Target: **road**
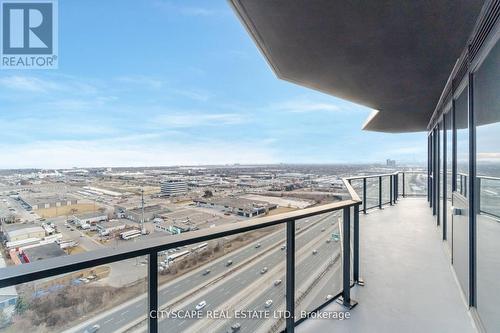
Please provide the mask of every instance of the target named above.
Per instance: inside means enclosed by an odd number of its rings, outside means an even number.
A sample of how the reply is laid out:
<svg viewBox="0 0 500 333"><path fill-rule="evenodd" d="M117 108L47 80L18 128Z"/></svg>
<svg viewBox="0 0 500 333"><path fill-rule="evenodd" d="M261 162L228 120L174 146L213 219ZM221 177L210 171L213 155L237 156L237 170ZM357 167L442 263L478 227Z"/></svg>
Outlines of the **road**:
<svg viewBox="0 0 500 333"><path fill-rule="evenodd" d="M208 302L204 310L212 309L213 310L223 305L232 296L247 288L260 278L267 278L266 274L261 274L261 269L264 267L272 268L285 262L285 252L278 248L270 251L268 255L257 263L251 265L236 274L231 276L207 294L202 296L194 297L192 301L179 310L189 311L194 310L197 304L203 300ZM297 273L301 271L301 274L297 274L297 287L306 279L304 278L322 264L328 256L319 254L330 254L333 252L326 249L331 246L336 242L326 243L327 231L321 233L321 229L326 227L331 226L331 217L319 223L308 230L296 239L296 250L299 251L302 246L306 246L317 238L321 239L321 243L318 248L318 255L312 255L312 250L305 255L310 257L314 260L305 260L297 265ZM198 319L173 320L161 320L159 326L161 332L182 332L188 330L189 326L194 325ZM259 308L263 310L265 301L272 298L264 292L249 309ZM278 288L272 288L272 281L270 292L272 292L276 300L284 300L284 283ZM284 275L279 275L274 279L280 279L284 282ZM250 320L255 324L259 320ZM251 291L255 294L255 289ZM299 261L300 257L295 260Z"/></svg>
<svg viewBox="0 0 500 333"><path fill-rule="evenodd" d="M223 259L208 263L187 276L182 276L172 282L167 284L167 288L164 286L160 287L159 294L159 304L164 304L171 300L192 290L197 286L202 286L218 275L226 272L229 268L224 265L228 260L232 260L234 266L261 251L266 251L273 246L284 243L285 233L283 228L283 230L254 242L235 252L227 254ZM116 310L112 309L102 316L97 320L90 320L85 323L86 326L78 325L78 329L70 329L66 332L84 332L86 327L98 324L102 327L98 332L116 332L117 328L126 324L138 318L146 318L147 313L146 298L142 297L134 302ZM325 217L323 216L313 217L313 218L298 220L297 222L298 226L303 226ZM212 271L207 275L201 275L207 268ZM262 244L259 249L254 248L257 243ZM299 239L303 235L307 235L310 233L304 233L297 237Z"/></svg>
<svg viewBox="0 0 500 333"><path fill-rule="evenodd" d="M267 251L273 246L284 243L285 235L284 230L247 246L240 251L236 251L225 256L223 260L209 263L202 268L198 269L192 274L188 278L182 277L167 285L159 288L159 303L164 304L173 299L192 290L195 286L200 286L206 283L215 276L225 272L229 269L224 265L228 260L232 260L234 266L257 253ZM130 303L125 307L120 307L116 310L112 310L101 316L96 320L87 321L81 329L68 331L75 332L83 332L86 327L98 324L101 326L100 332L116 332L124 325L138 318L142 318L146 319L147 310L146 297L142 298ZM255 267L252 265L248 268L238 272L230 276L229 280L224 280L221 284L222 288L229 283L233 288L237 285L230 282L239 280L243 277L248 277L248 270L256 270L260 272L261 266ZM297 237L297 248L303 243L305 244L317 234L320 232L317 225ZM326 216L317 217L298 221L299 226L303 226ZM279 247L276 251L278 260L283 260L283 255ZM193 309L200 300L196 299L186 308ZM179 321L177 326L181 332L184 326L189 326ZM201 273L207 269L211 269L211 273L205 276ZM218 299L216 291L216 302L224 301L225 297ZM260 241L261 247L256 249L255 244ZM223 289L222 295L227 295L228 291Z"/></svg>
<svg viewBox="0 0 500 333"><path fill-rule="evenodd" d="M308 243L296 244L296 251L299 252L302 246L308 246L306 251L300 255L296 257L296 298L304 291L310 283L308 280L329 260L333 260L340 252L340 242L334 242L326 243L326 240L333 230L338 231L338 224L336 223L323 233L320 233L312 242ZM284 282L277 286L269 283L266 288L260 289L258 295L246 306L241 310L246 311L275 311L285 311L285 276L284 272L280 272L274 275L274 280L280 279ZM235 319L227 320L223 327L217 330L219 332L230 332L230 326L238 322L241 326L240 332L257 332L259 328L265 321L253 318ZM272 299L273 303L269 308L265 308L265 302ZM256 279L260 276L260 272L253 272L251 278ZM323 302L327 294L317 294ZM317 255L312 254L311 248L317 250ZM272 262L265 262L270 266L276 263ZM324 227L326 221L319 226ZM250 291L255 293L254 288ZM317 229L312 231L315 233Z"/></svg>

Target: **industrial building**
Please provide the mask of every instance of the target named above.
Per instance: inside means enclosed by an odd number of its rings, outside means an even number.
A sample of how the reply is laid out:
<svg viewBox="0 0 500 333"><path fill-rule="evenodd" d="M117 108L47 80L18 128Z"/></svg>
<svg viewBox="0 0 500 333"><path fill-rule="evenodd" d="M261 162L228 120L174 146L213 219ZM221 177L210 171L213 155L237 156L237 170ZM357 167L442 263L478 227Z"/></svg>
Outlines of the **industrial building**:
<svg viewBox="0 0 500 333"><path fill-rule="evenodd" d="M18 199L23 207L27 210L37 210L47 208L66 206L74 205L78 204L78 199L72 197L66 196L52 195L54 196L18 196Z"/></svg>
<svg viewBox="0 0 500 333"><path fill-rule="evenodd" d="M141 207L137 207L129 209L122 207L117 207L116 210L118 216L128 219L135 222L141 222L142 218L143 211ZM150 206L144 206L144 221L147 222L151 221L155 218L167 213L171 211L159 205L152 205Z"/></svg>
<svg viewBox="0 0 500 333"><path fill-rule="evenodd" d="M188 191L188 186L186 182L185 181L177 180L169 180L161 183L161 190L160 195L169 197L183 195L187 193Z"/></svg>
<svg viewBox="0 0 500 333"><path fill-rule="evenodd" d="M2 229L4 233L7 242L14 242L33 238L42 239L46 234L44 229L40 226L32 224L6 224L8 225L3 225Z"/></svg>
<svg viewBox="0 0 500 333"><path fill-rule="evenodd" d="M88 212L90 213L85 213L74 215L72 218L73 222L78 226L89 225L94 225L99 222L106 221L108 220L108 215L101 212Z"/></svg>
<svg viewBox="0 0 500 333"><path fill-rule="evenodd" d="M231 213L239 216L248 217L252 217L267 213L271 210L278 208L276 204L265 202L263 201L251 200L243 198L221 198L211 199L199 198L194 200L193 200L197 206L202 207L213 208L222 211L226 213Z"/></svg>
<svg viewBox="0 0 500 333"><path fill-rule="evenodd" d="M20 256L21 256L24 263L27 263L45 259L59 257L67 254L62 250L60 245L54 241L50 243L44 244L37 246L28 247L18 251Z"/></svg>

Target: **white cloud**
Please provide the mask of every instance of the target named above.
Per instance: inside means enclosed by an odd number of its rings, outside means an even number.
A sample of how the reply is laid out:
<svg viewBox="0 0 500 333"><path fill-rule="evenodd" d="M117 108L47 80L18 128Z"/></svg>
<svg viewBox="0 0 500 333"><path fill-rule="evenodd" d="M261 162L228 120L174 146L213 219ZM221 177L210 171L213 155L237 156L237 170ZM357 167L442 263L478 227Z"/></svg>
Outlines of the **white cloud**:
<svg viewBox="0 0 500 333"><path fill-rule="evenodd" d="M178 113L158 116L154 118L153 122L154 124L173 128L185 128L203 126L209 126L232 125L241 124L247 122L248 120L244 115L235 113L221 113L211 114L199 112L192 112L190 113Z"/></svg>
<svg viewBox="0 0 500 333"><path fill-rule="evenodd" d="M0 85L7 89L14 90L22 92L33 92L42 93L50 91L57 91L62 90L63 86L53 81L49 80L45 80L38 78L29 76L13 75L13 76L0 77Z"/></svg>
<svg viewBox="0 0 500 333"><path fill-rule="evenodd" d="M295 113L325 112L336 112L341 109L335 104L322 102L314 101L307 99L297 99L273 104L269 108L271 109L279 111Z"/></svg>
<svg viewBox="0 0 500 333"><path fill-rule="evenodd" d="M158 0L154 2L155 6L163 10L167 11L171 13L178 13L187 16L195 16L206 17L215 15L220 13L219 11L209 8L198 6L191 6L179 5L179 3L175 3L170 1Z"/></svg>

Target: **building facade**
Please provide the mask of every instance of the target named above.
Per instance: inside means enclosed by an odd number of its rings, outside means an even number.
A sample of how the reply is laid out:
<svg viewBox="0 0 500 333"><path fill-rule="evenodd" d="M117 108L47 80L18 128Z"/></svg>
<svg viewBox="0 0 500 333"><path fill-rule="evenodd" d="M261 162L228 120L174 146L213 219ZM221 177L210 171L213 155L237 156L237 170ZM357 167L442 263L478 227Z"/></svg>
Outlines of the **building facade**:
<svg viewBox="0 0 500 333"><path fill-rule="evenodd" d="M166 181L162 182L161 187L161 196L171 197L174 196L178 196L186 194L188 191L188 187L187 183L183 181L179 181L169 180L170 181Z"/></svg>

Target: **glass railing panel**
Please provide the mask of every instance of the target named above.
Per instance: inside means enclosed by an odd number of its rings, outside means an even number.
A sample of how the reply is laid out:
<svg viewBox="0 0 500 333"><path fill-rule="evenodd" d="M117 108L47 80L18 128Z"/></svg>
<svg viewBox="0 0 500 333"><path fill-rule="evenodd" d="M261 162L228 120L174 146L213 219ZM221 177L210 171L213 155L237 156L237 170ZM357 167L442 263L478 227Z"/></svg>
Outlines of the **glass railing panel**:
<svg viewBox="0 0 500 333"><path fill-rule="evenodd" d="M90 332L115 332L128 330L135 324L135 320L146 321L148 311L147 300L147 274L148 262L147 257L137 257L87 269L21 284L2 289L2 294L10 294L9 305L2 308L2 320L0 332L4 333L35 332L59 332L68 331L77 333Z"/></svg>
<svg viewBox="0 0 500 333"><path fill-rule="evenodd" d="M296 311L296 321L302 318L308 313L314 310L337 295L342 289L342 254L341 250L342 242L342 211L318 215L314 218L310 218L309 224L310 228L308 232L302 235L296 235L296 248L295 261L296 273L295 277L296 281L296 293L295 297Z"/></svg>
<svg viewBox="0 0 500 333"><path fill-rule="evenodd" d="M159 332L230 332L234 331L253 332L269 332L284 325L284 321L280 320L279 314L284 312L285 307L286 263L286 224L280 225L229 236L160 253L158 260L159 293ZM297 234L308 233L307 221L299 220L297 224ZM146 333L145 322L142 328Z"/></svg>
<svg viewBox="0 0 500 333"><path fill-rule="evenodd" d="M390 186L391 180L390 181L391 176L386 176L382 177L382 204L389 204L391 199L391 190Z"/></svg>
<svg viewBox="0 0 500 333"><path fill-rule="evenodd" d="M366 193L367 209L378 207L379 203L379 179L378 177L374 177L372 178L367 178L366 181Z"/></svg>

